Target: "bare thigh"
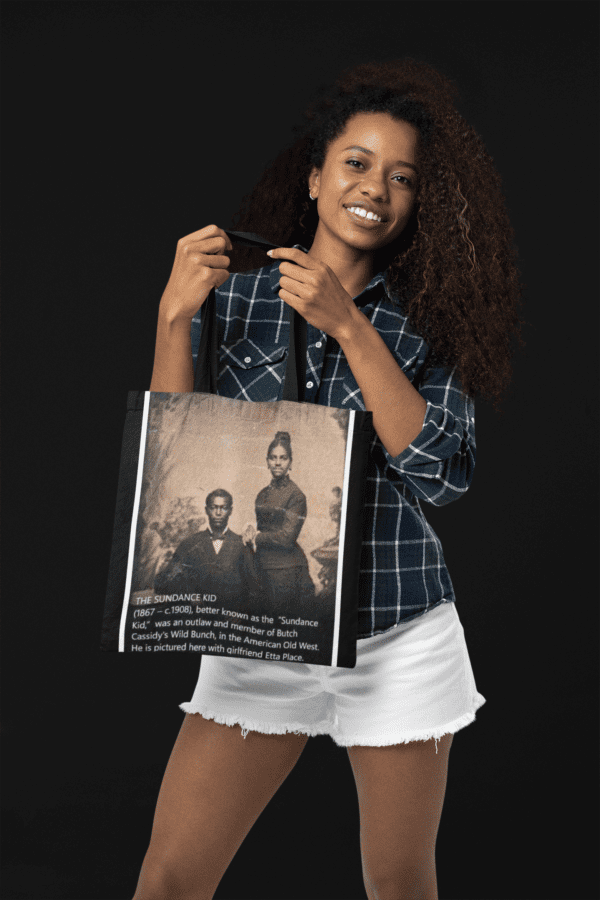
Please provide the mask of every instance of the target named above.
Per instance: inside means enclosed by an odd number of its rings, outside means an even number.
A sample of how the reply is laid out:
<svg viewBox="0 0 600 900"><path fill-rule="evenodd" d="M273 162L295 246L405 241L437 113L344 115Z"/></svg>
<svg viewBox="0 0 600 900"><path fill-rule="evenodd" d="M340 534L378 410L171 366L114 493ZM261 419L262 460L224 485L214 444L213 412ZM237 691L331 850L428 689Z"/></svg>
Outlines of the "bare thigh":
<svg viewBox="0 0 600 900"><path fill-rule="evenodd" d="M179 889L181 898L211 898L232 859L254 823L297 762L308 739L308 735L282 734L266 734L250 731L244 740L239 725L227 726L204 718L199 714L187 714L172 751L159 792L150 842L133 900L150 900L155 897L164 898L166 888Z"/></svg>
<svg viewBox="0 0 600 900"><path fill-rule="evenodd" d="M433 739L380 747L360 746L348 747L348 754L355 780L359 802L361 851L367 895L412 897L411 886L422 886L422 898L437 898L435 867L435 848L445 795L450 751L454 735L447 734L438 739L438 753Z"/></svg>

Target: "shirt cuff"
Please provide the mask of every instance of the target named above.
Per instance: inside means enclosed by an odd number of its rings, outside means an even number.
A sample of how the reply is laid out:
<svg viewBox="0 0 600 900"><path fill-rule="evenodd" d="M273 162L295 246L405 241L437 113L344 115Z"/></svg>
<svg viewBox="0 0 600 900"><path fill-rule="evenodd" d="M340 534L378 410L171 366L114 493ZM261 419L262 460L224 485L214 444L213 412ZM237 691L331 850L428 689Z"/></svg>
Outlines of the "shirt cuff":
<svg viewBox="0 0 600 900"><path fill-rule="evenodd" d="M381 444L386 460L390 466L400 471L417 456L421 456L421 463L424 455L429 458L431 462L439 462L438 457L431 454L427 454L426 449L439 437L440 429L446 416L446 411L441 407L437 406L426 400L427 405L422 428L417 436L401 453L394 457L390 455L383 444Z"/></svg>

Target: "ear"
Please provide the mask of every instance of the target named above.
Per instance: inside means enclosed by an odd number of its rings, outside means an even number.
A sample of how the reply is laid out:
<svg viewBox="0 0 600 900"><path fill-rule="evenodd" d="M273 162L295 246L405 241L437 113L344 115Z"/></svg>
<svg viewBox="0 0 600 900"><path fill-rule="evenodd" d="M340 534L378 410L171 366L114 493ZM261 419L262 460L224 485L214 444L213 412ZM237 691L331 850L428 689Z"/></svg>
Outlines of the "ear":
<svg viewBox="0 0 600 900"><path fill-rule="evenodd" d="M318 185L320 170L315 167L313 167L309 177L309 188L311 192L316 197L316 189L318 189Z"/></svg>

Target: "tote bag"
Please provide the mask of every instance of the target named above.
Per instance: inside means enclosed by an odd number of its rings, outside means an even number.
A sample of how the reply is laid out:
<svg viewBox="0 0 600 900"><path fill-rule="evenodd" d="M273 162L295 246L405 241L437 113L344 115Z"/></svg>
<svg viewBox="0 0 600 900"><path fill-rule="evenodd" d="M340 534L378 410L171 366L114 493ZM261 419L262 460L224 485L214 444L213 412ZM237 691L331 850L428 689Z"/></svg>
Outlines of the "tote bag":
<svg viewBox="0 0 600 900"><path fill-rule="evenodd" d="M105 652L186 653L353 668L356 663L358 588L368 453L373 434L372 412L341 409L303 402L306 361L306 321L288 305L290 332L287 354L284 345L266 362L285 378L281 401L253 402L217 396L217 333L215 288L201 307L201 335L192 393L129 391L123 437L112 542L100 648ZM248 355L248 342L240 341L228 348L228 362L247 372L255 361ZM226 231L232 241L267 249L278 246L254 234Z"/></svg>

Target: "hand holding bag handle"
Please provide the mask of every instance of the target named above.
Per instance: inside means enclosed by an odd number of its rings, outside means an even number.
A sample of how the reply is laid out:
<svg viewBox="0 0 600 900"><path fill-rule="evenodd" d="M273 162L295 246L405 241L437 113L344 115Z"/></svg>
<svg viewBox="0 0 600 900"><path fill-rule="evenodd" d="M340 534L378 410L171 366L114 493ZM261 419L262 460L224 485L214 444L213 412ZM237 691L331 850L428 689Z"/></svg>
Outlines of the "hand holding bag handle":
<svg viewBox="0 0 600 900"><path fill-rule="evenodd" d="M216 321L216 294L214 286L201 308L201 334L194 379L194 392L217 394L217 374L218 341ZM290 326L288 361L285 372L282 400L305 402L305 368L307 353L306 320L292 307L286 304ZM255 234L244 232L236 232L224 229L232 242L251 247L259 247L265 250L278 248L278 246Z"/></svg>

